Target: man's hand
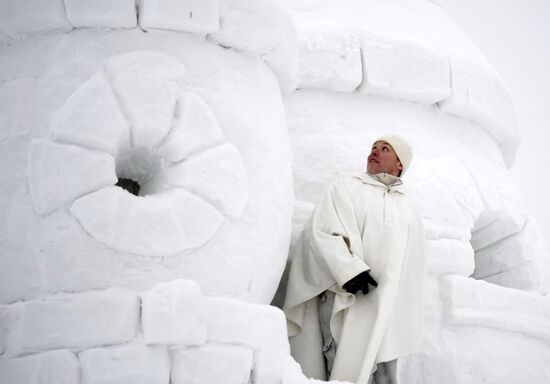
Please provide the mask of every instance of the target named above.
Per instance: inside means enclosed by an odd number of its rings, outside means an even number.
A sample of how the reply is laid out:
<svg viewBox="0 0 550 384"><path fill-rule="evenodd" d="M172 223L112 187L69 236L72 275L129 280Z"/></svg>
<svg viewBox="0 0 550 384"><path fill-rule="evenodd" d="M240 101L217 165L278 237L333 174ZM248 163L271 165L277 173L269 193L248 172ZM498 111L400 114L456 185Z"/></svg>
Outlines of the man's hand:
<svg viewBox="0 0 550 384"><path fill-rule="evenodd" d="M377 282L371 277L369 271L364 271L351 279L342 286L348 293L356 294L360 289L364 295L369 292L369 284L375 287L378 286Z"/></svg>

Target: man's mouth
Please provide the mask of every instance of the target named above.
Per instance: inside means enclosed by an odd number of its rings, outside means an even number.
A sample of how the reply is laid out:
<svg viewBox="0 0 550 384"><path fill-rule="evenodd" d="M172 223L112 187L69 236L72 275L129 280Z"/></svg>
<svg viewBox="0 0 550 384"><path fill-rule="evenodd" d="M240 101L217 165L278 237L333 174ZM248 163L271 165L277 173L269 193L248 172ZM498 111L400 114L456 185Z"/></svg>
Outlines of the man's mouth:
<svg viewBox="0 0 550 384"><path fill-rule="evenodd" d="M375 159L371 159L370 158L369 163L377 163L379 162Z"/></svg>

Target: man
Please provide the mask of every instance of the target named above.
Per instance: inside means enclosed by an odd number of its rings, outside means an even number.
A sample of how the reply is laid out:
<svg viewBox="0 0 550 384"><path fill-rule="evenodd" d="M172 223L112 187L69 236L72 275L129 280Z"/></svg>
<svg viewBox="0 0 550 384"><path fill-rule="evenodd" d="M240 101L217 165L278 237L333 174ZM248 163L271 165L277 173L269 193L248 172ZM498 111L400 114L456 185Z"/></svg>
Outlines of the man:
<svg viewBox="0 0 550 384"><path fill-rule="evenodd" d="M423 293L425 273L424 234L421 219L415 207L405 194L400 177L406 172L412 159L412 150L404 139L396 135L387 135L376 140L368 157L367 172L356 177L342 178L332 183L310 218L298 240L291 266L284 307L293 356L301 364L305 374L311 377L360 383L396 383L396 358L419 351L421 336Z"/></svg>

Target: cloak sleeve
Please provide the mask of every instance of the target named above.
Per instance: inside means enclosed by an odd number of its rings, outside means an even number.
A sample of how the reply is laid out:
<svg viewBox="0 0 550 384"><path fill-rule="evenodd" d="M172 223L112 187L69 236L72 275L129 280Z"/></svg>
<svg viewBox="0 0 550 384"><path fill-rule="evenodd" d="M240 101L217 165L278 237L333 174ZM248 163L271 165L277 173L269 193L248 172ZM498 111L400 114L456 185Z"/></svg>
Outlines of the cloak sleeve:
<svg viewBox="0 0 550 384"><path fill-rule="evenodd" d="M330 186L308 220L296 244L290 269L284 308L287 313L290 322L296 322L299 326L302 315L298 313L302 304L335 285L340 287L356 275L369 269L363 258L363 250L360 234L355 215L355 211L346 188L345 179L340 179ZM289 314L296 311L295 315Z"/></svg>
<svg viewBox="0 0 550 384"><path fill-rule="evenodd" d="M311 233L310 246L311 254L315 256L318 262L323 265L336 283L341 287L352 278L362 272L370 269L363 258L360 233L356 218L355 211L344 183L340 181L332 184L322 200L316 207L308 224Z"/></svg>

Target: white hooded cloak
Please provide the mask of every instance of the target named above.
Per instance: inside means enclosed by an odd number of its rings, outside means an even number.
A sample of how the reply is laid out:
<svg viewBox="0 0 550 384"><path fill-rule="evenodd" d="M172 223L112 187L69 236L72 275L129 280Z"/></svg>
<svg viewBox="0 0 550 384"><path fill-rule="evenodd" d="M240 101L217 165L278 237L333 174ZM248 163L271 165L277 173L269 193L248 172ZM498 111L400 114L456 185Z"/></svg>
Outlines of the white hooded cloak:
<svg viewBox="0 0 550 384"><path fill-rule="evenodd" d="M387 186L365 173L357 177L342 178L333 183L315 209L298 240L291 266L284 307L293 357L300 363L305 374L318 379L326 379L323 355L317 296L326 290L332 290L336 295L330 325L331 332L338 346L330 379L362 383L366 384L377 363L389 361L419 350L422 330L424 285L426 269L423 225L417 209L405 194L400 182ZM355 296L342 289L342 285L358 274L367 270L379 284L366 295L359 292Z"/></svg>

